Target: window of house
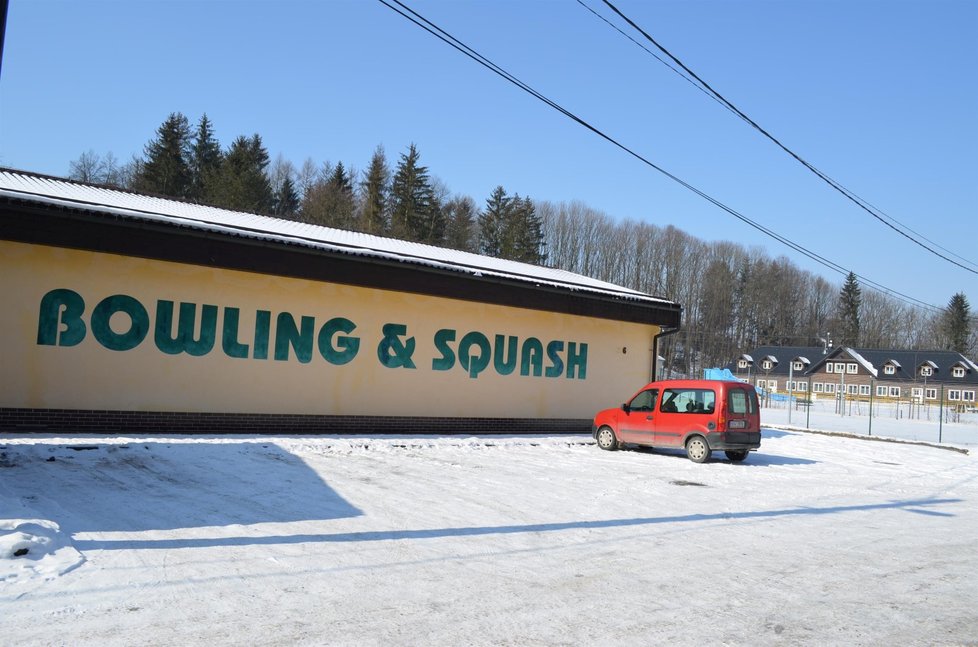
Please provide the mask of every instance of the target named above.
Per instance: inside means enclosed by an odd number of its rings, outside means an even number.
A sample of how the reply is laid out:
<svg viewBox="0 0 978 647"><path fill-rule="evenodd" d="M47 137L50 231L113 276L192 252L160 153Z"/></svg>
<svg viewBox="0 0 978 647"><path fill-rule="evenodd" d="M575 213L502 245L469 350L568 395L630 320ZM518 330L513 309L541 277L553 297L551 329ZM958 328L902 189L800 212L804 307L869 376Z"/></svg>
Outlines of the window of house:
<svg viewBox="0 0 978 647"><path fill-rule="evenodd" d="M821 383L813 383L812 386L812 392L816 393L820 393L823 392L823 384Z"/></svg>
<svg viewBox="0 0 978 647"><path fill-rule="evenodd" d="M858 365L855 363L849 363L846 365L846 369L847 373L852 374L857 374L858 370Z"/></svg>
<svg viewBox="0 0 978 647"><path fill-rule="evenodd" d="M962 391L962 400L968 402L975 402L975 391Z"/></svg>
<svg viewBox="0 0 978 647"><path fill-rule="evenodd" d="M829 362L827 363L826 364L826 373L833 373L833 367L834 367L833 363Z"/></svg>
<svg viewBox="0 0 978 647"><path fill-rule="evenodd" d="M937 399L937 388L927 388L925 391L925 398L929 400L933 400Z"/></svg>
<svg viewBox="0 0 978 647"><path fill-rule="evenodd" d="M953 377L964 377L965 373L965 369L963 367L957 366L952 369L952 373Z"/></svg>
<svg viewBox="0 0 978 647"><path fill-rule="evenodd" d="M762 369L766 370L770 370L772 367L772 362L768 360L764 360L762 363Z"/></svg>
<svg viewBox="0 0 978 647"><path fill-rule="evenodd" d="M797 390L803 392L807 392L807 388L808 384L805 382L798 382L797 385Z"/></svg>
<svg viewBox="0 0 978 647"><path fill-rule="evenodd" d="M961 394L960 390L952 389L947 391L948 401L957 401L961 399Z"/></svg>
<svg viewBox="0 0 978 647"><path fill-rule="evenodd" d="M889 397L900 397L901 393L901 387L895 386L889 386Z"/></svg>
<svg viewBox="0 0 978 647"><path fill-rule="evenodd" d="M795 361L797 362L793 362L793 369L797 371L800 371L804 369L804 363L800 361Z"/></svg>
<svg viewBox="0 0 978 647"><path fill-rule="evenodd" d="M777 380L769 380L767 384L770 391L777 391L778 384Z"/></svg>
<svg viewBox="0 0 978 647"><path fill-rule="evenodd" d="M878 385L876 388L876 395L880 397L885 397L887 394L887 387L884 385Z"/></svg>
<svg viewBox="0 0 978 647"><path fill-rule="evenodd" d="M840 362L836 362L838 363L835 363L835 372L840 374L845 372L845 364Z"/></svg>
<svg viewBox="0 0 978 647"><path fill-rule="evenodd" d="M922 399L923 393L923 388L912 388L911 393L913 399L918 400Z"/></svg>
<svg viewBox="0 0 978 647"><path fill-rule="evenodd" d="M737 366L742 369L747 368L748 364L747 360L742 359L738 361Z"/></svg>
<svg viewBox="0 0 978 647"><path fill-rule="evenodd" d="M866 384L861 384L863 385L859 385L859 394L862 395L866 396L870 395L871 390L870 389L870 385Z"/></svg>
<svg viewBox="0 0 978 647"><path fill-rule="evenodd" d="M852 395L854 395L858 394L858 389L859 385L853 384L848 384L847 387L847 392Z"/></svg>
<svg viewBox="0 0 978 647"><path fill-rule="evenodd" d="M933 375L933 371L932 367L928 366L925 366L921 367L920 372L921 376L925 377L929 377Z"/></svg>
<svg viewBox="0 0 978 647"><path fill-rule="evenodd" d="M884 366L884 374L889 375L894 375L896 371L895 367L889 364Z"/></svg>
<svg viewBox="0 0 978 647"><path fill-rule="evenodd" d="M835 383L825 383L824 387L826 393L835 393L835 389L836 387Z"/></svg>

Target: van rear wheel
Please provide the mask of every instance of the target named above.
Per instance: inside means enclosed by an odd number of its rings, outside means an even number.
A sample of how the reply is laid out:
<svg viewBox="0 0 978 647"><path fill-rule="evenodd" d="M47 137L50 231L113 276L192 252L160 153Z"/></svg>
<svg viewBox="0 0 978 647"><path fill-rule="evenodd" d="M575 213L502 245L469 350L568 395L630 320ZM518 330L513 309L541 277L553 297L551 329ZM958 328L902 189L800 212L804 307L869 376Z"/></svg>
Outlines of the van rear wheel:
<svg viewBox="0 0 978 647"><path fill-rule="evenodd" d="M726 450L725 452L726 456L730 461L735 462L741 462L745 460L749 454L749 450Z"/></svg>
<svg viewBox="0 0 978 647"><path fill-rule="evenodd" d="M596 436L597 443L600 448L604 450L611 451L615 450L619 448L619 444L614 432L611 428L604 426L599 429Z"/></svg>
<svg viewBox="0 0 978 647"><path fill-rule="evenodd" d="M686 452L689 459L696 463L704 463L710 458L711 450L705 438L701 436L693 436L686 442Z"/></svg>

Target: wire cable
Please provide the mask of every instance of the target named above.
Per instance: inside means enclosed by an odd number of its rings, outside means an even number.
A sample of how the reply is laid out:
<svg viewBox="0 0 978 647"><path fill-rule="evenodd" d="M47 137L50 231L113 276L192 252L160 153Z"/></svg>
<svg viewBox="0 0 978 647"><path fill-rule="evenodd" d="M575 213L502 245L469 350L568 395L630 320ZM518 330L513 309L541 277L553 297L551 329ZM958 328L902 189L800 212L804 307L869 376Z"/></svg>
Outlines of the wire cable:
<svg viewBox="0 0 978 647"><path fill-rule="evenodd" d="M944 248L886 214L867 202L832 178L815 167L786 146L735 106L690 69L608 0L602 0L609 8L643 36L691 77L713 98L739 117L845 197L885 225L917 245L948 262L974 274L978 274L978 270L967 266L933 249L894 224L899 225L935 246L971 265L978 265ZM575 0L595 15L599 15L581 0ZM657 56L653 54L655 58L674 71L677 70Z"/></svg>
<svg viewBox="0 0 978 647"><path fill-rule="evenodd" d="M739 220L827 268L844 276L848 275L850 271L762 225L728 206L651 161L540 93L424 17L399 0L377 0L382 4L442 41L500 76L603 139ZM940 308L872 281L853 272L856 277L873 289L909 304L936 311Z"/></svg>

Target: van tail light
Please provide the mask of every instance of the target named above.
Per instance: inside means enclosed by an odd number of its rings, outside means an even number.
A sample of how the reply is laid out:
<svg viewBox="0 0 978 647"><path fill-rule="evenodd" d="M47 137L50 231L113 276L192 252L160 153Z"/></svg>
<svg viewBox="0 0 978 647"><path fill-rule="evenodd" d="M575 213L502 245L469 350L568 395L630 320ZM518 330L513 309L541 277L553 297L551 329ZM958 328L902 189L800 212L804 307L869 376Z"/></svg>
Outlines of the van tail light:
<svg viewBox="0 0 978 647"><path fill-rule="evenodd" d="M719 414L717 422L717 431L722 432L726 431L727 421L727 404L725 400L720 405Z"/></svg>

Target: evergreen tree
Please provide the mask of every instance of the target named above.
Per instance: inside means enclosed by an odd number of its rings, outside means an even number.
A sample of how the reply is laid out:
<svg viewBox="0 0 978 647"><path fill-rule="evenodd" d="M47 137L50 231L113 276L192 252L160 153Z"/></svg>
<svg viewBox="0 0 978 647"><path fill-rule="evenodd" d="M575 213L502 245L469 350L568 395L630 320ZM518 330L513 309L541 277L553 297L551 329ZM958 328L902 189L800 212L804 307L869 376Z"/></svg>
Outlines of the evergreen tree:
<svg viewBox="0 0 978 647"><path fill-rule="evenodd" d="M219 175L219 181L214 186L213 197L216 205L231 209L263 214L272 212L274 197L270 181L265 171L269 164L269 154L263 145L259 135L255 134L250 138L239 136L232 144L224 158Z"/></svg>
<svg viewBox="0 0 978 647"><path fill-rule="evenodd" d="M544 241L541 218L537 215L535 207L530 197L520 198L517 193L511 201L504 223L504 247L502 256L509 259L534 264L542 264L546 258L544 251Z"/></svg>
<svg viewBox="0 0 978 647"><path fill-rule="evenodd" d="M392 182L390 197L390 220L391 234L396 237L414 241L434 242L431 237L437 233L437 210L427 168L419 164L420 156L415 145L411 144L407 154L402 154Z"/></svg>
<svg viewBox="0 0 978 647"><path fill-rule="evenodd" d="M386 233L387 229L386 213L387 209L387 197L389 189L390 173L382 147L378 146L373 155L364 180L361 184L362 198L362 205L359 220L360 230L366 233L380 235Z"/></svg>
<svg viewBox="0 0 978 647"><path fill-rule="evenodd" d="M219 143L214 136L213 127L205 113L199 121L190 150L190 170L191 176L189 197L196 202L208 202L214 189L213 184L218 181L223 157Z"/></svg>
<svg viewBox="0 0 978 647"><path fill-rule="evenodd" d="M293 219L299 211L300 205L300 201L294 183L290 177L286 176L282 181L274 196L273 214L279 217L289 219Z"/></svg>
<svg viewBox="0 0 978 647"><path fill-rule="evenodd" d="M480 250L483 254L494 257L502 257L506 246L506 225L511 209L512 198L508 197L502 186L497 186L487 200L485 208L479 216L479 242Z"/></svg>
<svg viewBox="0 0 978 647"><path fill-rule="evenodd" d="M182 198L187 197L190 191L192 174L189 163L190 155L190 129L188 119L181 113L171 113L158 129L156 138L148 143L144 150L146 157L135 183L138 191Z"/></svg>
<svg viewBox="0 0 978 647"><path fill-rule="evenodd" d="M840 331L839 345L858 346L860 335L860 320L861 292L855 274L850 272L840 292L838 304L838 315Z"/></svg>
<svg viewBox="0 0 978 647"><path fill-rule="evenodd" d="M942 314L940 324L941 330L946 339L947 349L964 354L968 352L968 347L971 335L970 326L970 306L965 295L957 292L951 299L948 305Z"/></svg>
<svg viewBox="0 0 978 647"><path fill-rule="evenodd" d="M315 182L309 187L302 202L301 219L306 222L347 230L356 230L355 209L355 199L351 176L340 161L335 167L328 164L324 166Z"/></svg>
<svg viewBox="0 0 978 647"><path fill-rule="evenodd" d="M452 249L474 253L478 252L478 237L475 202L469 197L457 196L445 203L443 208L445 213L446 225L445 246Z"/></svg>

